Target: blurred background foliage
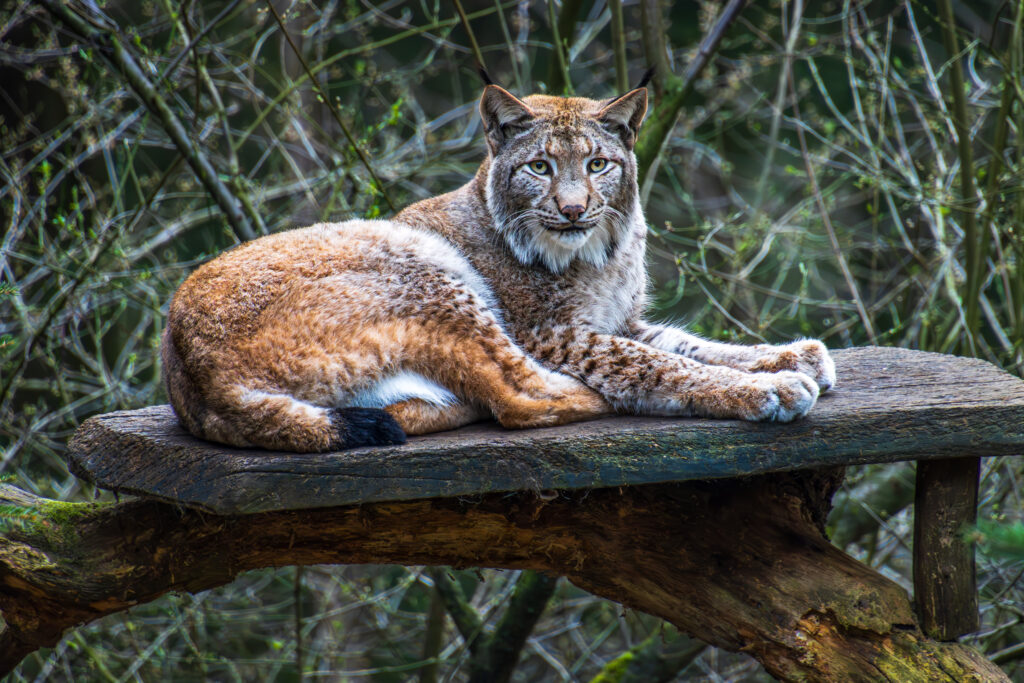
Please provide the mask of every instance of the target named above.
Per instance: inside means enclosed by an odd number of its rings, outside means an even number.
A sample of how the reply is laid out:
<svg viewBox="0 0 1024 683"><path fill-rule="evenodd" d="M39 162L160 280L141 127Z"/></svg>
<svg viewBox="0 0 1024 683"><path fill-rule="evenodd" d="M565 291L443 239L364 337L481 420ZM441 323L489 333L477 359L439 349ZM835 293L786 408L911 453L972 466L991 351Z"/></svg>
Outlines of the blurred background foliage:
<svg viewBox="0 0 1024 683"><path fill-rule="evenodd" d="M495 79L517 94L548 91L609 98L655 64L648 135L667 117L666 138L643 139L655 317L679 319L704 336L746 342L816 336L834 347L877 343L978 356L1021 376L1024 366L1024 69L1020 0L792 0L751 1L728 26L699 77L683 81L701 42L736 2L637 0L294 0L126 1L6 2L0 10L0 464L3 476L38 494L69 500L102 496L68 474L62 455L69 434L88 415L162 402L157 347L167 301L195 265L247 238L323 220L383 216L415 200L453 189L470 177L485 151L476 109L475 52ZM761 680L767 676L746 657L705 648L656 620L530 573L349 566L250 572L228 587L195 595L175 595L69 633L56 648L31 655L10 680L218 680L457 681L480 676L479 651L511 606L535 611L512 681ZM1016 676L1024 676L1024 572L1020 459L990 459L983 469L979 567L983 628L967 638ZM834 542L908 588L913 465L851 468L829 528ZM450 619L459 611L478 637Z"/></svg>

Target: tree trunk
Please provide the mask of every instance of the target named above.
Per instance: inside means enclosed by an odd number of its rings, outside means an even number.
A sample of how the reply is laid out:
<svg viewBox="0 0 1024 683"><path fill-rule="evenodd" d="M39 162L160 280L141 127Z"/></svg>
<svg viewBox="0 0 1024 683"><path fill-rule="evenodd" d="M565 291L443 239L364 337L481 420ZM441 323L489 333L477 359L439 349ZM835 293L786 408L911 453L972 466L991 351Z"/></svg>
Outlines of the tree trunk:
<svg viewBox="0 0 1024 683"><path fill-rule="evenodd" d="M930 640L918 628L905 590L827 543L821 530L841 469L722 480L578 491L543 500L532 493L486 494L472 500L451 498L233 516L212 515L146 499L107 505L60 503L35 497L7 485L0 492L6 532L0 539L0 604L7 627L0 633L0 671L7 672L35 648L55 645L66 629L156 598L170 590L197 591L228 583L240 572L263 567L329 563L395 563L535 569L564 575L583 589L673 622L679 629L719 647L750 653L773 675L786 680L857 681L1007 681L999 668L967 646Z"/></svg>

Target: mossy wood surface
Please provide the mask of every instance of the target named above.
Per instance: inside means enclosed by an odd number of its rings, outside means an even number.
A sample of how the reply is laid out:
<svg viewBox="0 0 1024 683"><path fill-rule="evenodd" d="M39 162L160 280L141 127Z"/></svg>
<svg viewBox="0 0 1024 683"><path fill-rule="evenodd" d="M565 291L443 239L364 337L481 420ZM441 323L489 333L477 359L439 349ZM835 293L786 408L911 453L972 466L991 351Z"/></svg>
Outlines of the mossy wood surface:
<svg viewBox="0 0 1024 683"><path fill-rule="evenodd" d="M903 349L867 347L835 351L839 386L821 398L808 417L788 425L704 419L618 417L548 429L513 431L484 423L449 432L413 438L404 446L312 455L236 449L199 440L182 430L168 405L97 416L85 422L70 443L70 466L75 473L113 491L142 494L226 514L248 513L525 490L574 489L719 478L827 466L920 459L1024 453L1024 382L983 361Z"/></svg>

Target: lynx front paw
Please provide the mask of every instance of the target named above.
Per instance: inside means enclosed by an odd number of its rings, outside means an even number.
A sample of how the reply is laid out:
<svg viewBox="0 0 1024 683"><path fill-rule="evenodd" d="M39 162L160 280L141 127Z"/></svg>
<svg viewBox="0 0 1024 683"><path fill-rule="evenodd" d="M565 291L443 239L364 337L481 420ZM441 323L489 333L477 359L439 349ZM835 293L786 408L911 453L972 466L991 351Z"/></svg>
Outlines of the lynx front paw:
<svg viewBox="0 0 1024 683"><path fill-rule="evenodd" d="M815 404L820 386L810 377L802 373L784 370L776 373L759 373L754 376L755 393L753 409L747 419L759 421L789 422L799 417L803 417Z"/></svg>
<svg viewBox="0 0 1024 683"><path fill-rule="evenodd" d="M758 373L777 373L781 371L794 371L808 376L814 380L818 388L818 393L824 393L834 386L836 382L835 365L825 345L817 340L803 340L786 345L780 346L764 346L765 354L750 365L748 371Z"/></svg>

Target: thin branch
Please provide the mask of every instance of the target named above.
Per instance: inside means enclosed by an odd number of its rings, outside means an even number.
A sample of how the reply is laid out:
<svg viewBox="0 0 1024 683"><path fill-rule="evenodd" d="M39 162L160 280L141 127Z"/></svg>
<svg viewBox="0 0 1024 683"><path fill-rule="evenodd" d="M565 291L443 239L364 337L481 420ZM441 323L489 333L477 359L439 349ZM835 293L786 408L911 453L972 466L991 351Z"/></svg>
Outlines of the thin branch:
<svg viewBox="0 0 1024 683"><path fill-rule="evenodd" d="M548 18L552 33L552 40L555 52L556 62L558 70L561 74L562 81L560 91L551 86L549 89L552 94L572 94L572 87L569 75L566 48L562 41L559 30L554 8L553 0L547 0Z"/></svg>
<svg viewBox="0 0 1024 683"><path fill-rule="evenodd" d="M303 73L282 89L245 129L237 141L237 145L244 144L270 113L308 79L337 62L348 57L373 51L398 42L410 37L453 26L460 22L457 18L436 21L430 24L413 28L377 41L361 44L348 49L339 51L320 61L313 66L310 73ZM467 15L468 19L473 19L491 15L507 7L514 7L519 0L510 0L503 4L498 0L496 7L472 12Z"/></svg>
<svg viewBox="0 0 1024 683"><path fill-rule="evenodd" d="M470 41L471 49L478 67L486 70L486 64L468 18L461 4L460 0L453 0L461 22L468 35Z"/></svg>
<svg viewBox="0 0 1024 683"><path fill-rule="evenodd" d="M484 621L464 595L459 584L442 568L432 567L426 570L434 582L436 593L462 636L471 654L469 679L471 683L501 683L509 680L526 641L554 593L558 581L557 577L530 571L521 572L504 613L492 633L484 635Z"/></svg>
<svg viewBox="0 0 1024 683"><path fill-rule="evenodd" d="M323 102L341 129L351 147L355 152L371 177L377 189L393 213L398 209L391 200L382 182L376 173L369 159L363 150L358 145L349 128L344 122L336 108L313 73L301 52L294 42L272 0L267 0L266 4L276 21L278 25L314 88L320 96Z"/></svg>
<svg viewBox="0 0 1024 683"><path fill-rule="evenodd" d="M228 172L235 197L239 200L245 213L256 227L258 232L264 234L268 232L262 216L253 203L249 194L242 185L240 167L236 150L234 146L227 112L219 92L210 76L205 64L205 59L201 58L197 49L197 40L189 37L186 28L187 24L182 20L180 13L176 13L169 0L164 0L164 5L168 15L176 25L183 39L187 41L194 55L196 73L207 91L222 129L226 144L228 168ZM214 26L230 6L210 23ZM164 73L170 75L173 69L169 68ZM197 93L196 112L198 116L198 95Z"/></svg>
<svg viewBox="0 0 1024 683"><path fill-rule="evenodd" d="M476 651L478 644L478 637L482 630L483 624L476 610L472 608L463 593L460 585L448 573L448 569L441 567L431 567L426 571L433 581L435 589L444 606L471 653Z"/></svg>
<svg viewBox="0 0 1024 683"><path fill-rule="evenodd" d="M637 144L636 151L638 174L643 197L649 192L649 178L653 178L656 167L655 163L668 141L679 117L686 98L692 90L698 78L716 51L728 29L736 19L745 5L747 0L729 0L712 29L700 43L697 53L688 66L682 79L669 75L664 82L665 95L645 124L644 132Z"/></svg>
<svg viewBox="0 0 1024 683"><path fill-rule="evenodd" d="M583 0L562 0L557 22L552 24L553 34L558 42L567 53L574 43L576 30L577 17L582 7ZM561 93L567 89L572 90L568 78L567 63L563 60L557 60L550 63L547 77L549 92L554 94ZM549 1L549 17L553 15L553 5Z"/></svg>
<svg viewBox="0 0 1024 683"><path fill-rule="evenodd" d="M982 281L978 230L976 216L979 200L975 186L975 169L965 90L965 84L951 0L939 0L938 5L942 28L944 45L949 59L949 68L953 121L956 133L960 167L961 212L964 232L966 284L964 297L966 344L963 350L973 354L977 353L976 337L979 331L979 295ZM986 239L983 233L980 239Z"/></svg>
<svg viewBox="0 0 1024 683"><path fill-rule="evenodd" d="M184 127L163 97L149 80L130 51L118 37L123 32L115 27L105 33L95 28L64 3L57 0L42 0L49 12L97 47L99 53L119 68L133 90L146 106L161 122L167 134L194 171L201 182L220 207L238 239L250 240L258 236L243 213L238 202L224 183L220 181L216 171L201 149L192 143Z"/></svg>
<svg viewBox="0 0 1024 683"><path fill-rule="evenodd" d="M501 683L509 680L526 642L555 592L558 582L558 577L531 571L525 571L520 574L506 609L494 630L479 650L470 681L482 683Z"/></svg>
<svg viewBox="0 0 1024 683"><path fill-rule="evenodd" d="M756 187L754 205L760 209L762 205L764 193L768 178L773 170L775 155L778 145L780 125L783 116L784 102L788 79L792 69L793 56L796 44L799 37L802 15L803 3L794 3L792 18L785 44L784 61L780 68L772 110L772 115L765 158ZM875 153L874 147L869 144L864 146L871 152ZM780 10L785 20L786 4ZM845 117L839 120L844 121Z"/></svg>
<svg viewBox="0 0 1024 683"><path fill-rule="evenodd" d="M627 92L629 87L627 57L623 16L622 0L609 0L609 6L611 14L611 26L613 50L615 57L616 81L616 92L620 94Z"/></svg>
<svg viewBox="0 0 1024 683"><path fill-rule="evenodd" d="M855 280L850 270L847 259L840 245L817 181L816 171L813 166L802 126L797 126L796 131L810 188L829 239L832 250L857 309L860 320L871 343L876 343L876 335L872 321L867 312ZM795 83L791 71L788 76L795 118L802 121Z"/></svg>
<svg viewBox="0 0 1024 683"><path fill-rule="evenodd" d="M111 225L99 235L99 244L88 259L77 271L72 278L71 284L62 290L49 304L40 325L35 326L14 367L5 373L6 377L0 387L0 412L7 398L28 362L37 343L50 327L57 315L63 311L66 303L75 293L85 280L86 275L95 273L95 266L115 243L118 236L131 231L145 211L149 209L155 199L173 173L177 170L183 157L179 156L173 163L168 166L154 188L136 210L124 231L118 231Z"/></svg>

